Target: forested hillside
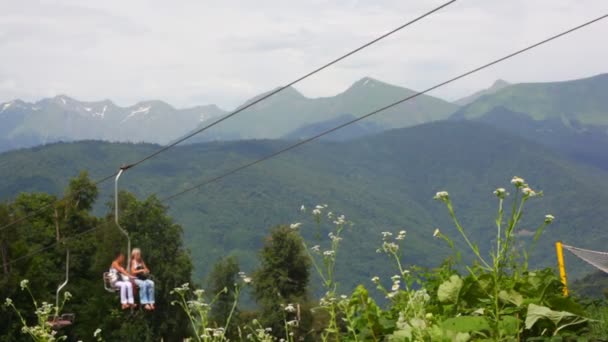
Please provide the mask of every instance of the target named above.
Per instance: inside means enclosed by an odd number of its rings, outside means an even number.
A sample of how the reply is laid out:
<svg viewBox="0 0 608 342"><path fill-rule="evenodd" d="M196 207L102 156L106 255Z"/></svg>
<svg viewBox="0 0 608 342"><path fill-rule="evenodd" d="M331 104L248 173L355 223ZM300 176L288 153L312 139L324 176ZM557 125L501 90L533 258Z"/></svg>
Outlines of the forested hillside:
<svg viewBox="0 0 608 342"><path fill-rule="evenodd" d="M402 229L408 231L408 248L404 251L405 261L435 267L448 251L431 236L437 226L448 234L456 234L446 214L431 198L436 191L447 189L456 201L456 211L462 214L462 220L483 249L493 234L491 212L495 205L490 189L502 186L514 175L524 176L535 190L547 190L542 202L531 201L530 207L535 216L524 216L525 231L518 232L524 239L531 239L531 231L544 217L538 213L550 213L558 218L543 236L531 261L552 266L555 261L553 242L560 239L577 246L602 249L608 241L605 231L606 214L601 209L608 201L608 186L603 180L606 175L602 171L577 165L543 147L481 124L469 122L442 122L405 129L395 130L362 139L340 143L330 142L314 143L179 197L168 203L171 215L184 227L185 245L191 249L197 277L202 278L215 260L230 254L237 256L245 270L254 268L255 254L270 226L300 221L299 207L327 203L334 210L352 219L357 225L344 234L345 251L339 259L341 281L349 286L366 281L372 273L389 273L377 266L380 256L374 252L381 242L380 231ZM94 180L114 172L118 166L155 150L158 146L84 142L54 145L0 155L0 195L7 200L21 191L44 191L58 194L71 176L86 168ZM143 196L157 194L161 198L270 153L286 145L288 141L242 141L182 146L128 172L121 178L121 187ZM112 187L110 182L101 185L101 203L109 200ZM573 267L571 273L587 273L589 269ZM305 236L314 238L314 232L304 231Z"/></svg>

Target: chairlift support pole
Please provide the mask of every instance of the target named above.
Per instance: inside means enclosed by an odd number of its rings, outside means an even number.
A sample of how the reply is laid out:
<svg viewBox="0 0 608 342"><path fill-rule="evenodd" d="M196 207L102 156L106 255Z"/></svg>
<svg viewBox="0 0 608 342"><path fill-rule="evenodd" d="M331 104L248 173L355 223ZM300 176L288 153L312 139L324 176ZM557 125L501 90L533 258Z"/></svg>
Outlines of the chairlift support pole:
<svg viewBox="0 0 608 342"><path fill-rule="evenodd" d="M127 269L131 268L130 267L130 261L131 256L130 252L131 248L131 243L129 235L127 231L120 226L119 219L119 203L118 199L119 195L118 188L118 182L120 177L124 171L128 169L128 167L121 167L115 178L115 222L122 234L126 237L127 241Z"/></svg>
<svg viewBox="0 0 608 342"><path fill-rule="evenodd" d="M561 281L563 285L563 295L568 297L568 293L567 278L564 260L562 242L558 240L555 244L558 264L559 272Z"/></svg>
<svg viewBox="0 0 608 342"><path fill-rule="evenodd" d="M66 272L65 281L57 288L56 295L56 301L55 305L56 315L60 314L59 313L59 298L61 290L68 284L69 279L70 259L70 253L69 249L66 249Z"/></svg>

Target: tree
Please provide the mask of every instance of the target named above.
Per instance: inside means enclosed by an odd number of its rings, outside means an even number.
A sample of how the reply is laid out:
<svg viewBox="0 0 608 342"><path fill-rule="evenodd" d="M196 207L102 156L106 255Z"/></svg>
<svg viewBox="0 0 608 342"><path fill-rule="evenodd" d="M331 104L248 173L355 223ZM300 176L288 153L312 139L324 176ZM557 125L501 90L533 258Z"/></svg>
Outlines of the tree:
<svg viewBox="0 0 608 342"><path fill-rule="evenodd" d="M254 273L254 296L261 309L261 322L266 326L271 327L278 337L284 332L284 320L286 316L283 306L290 303L297 304L305 304L308 300L308 286L310 275L311 260L304 249L302 237L294 230L287 226L278 226L272 229L270 236L266 238L264 245L259 255L261 267ZM307 325L300 321L300 330L307 331Z"/></svg>

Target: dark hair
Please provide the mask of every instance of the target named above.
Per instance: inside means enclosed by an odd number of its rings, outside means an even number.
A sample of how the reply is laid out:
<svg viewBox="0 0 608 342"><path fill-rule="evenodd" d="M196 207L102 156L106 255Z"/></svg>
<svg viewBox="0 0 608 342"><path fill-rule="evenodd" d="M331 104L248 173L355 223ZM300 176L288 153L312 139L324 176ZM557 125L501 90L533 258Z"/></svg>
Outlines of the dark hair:
<svg viewBox="0 0 608 342"><path fill-rule="evenodd" d="M114 255L116 256L114 258L116 259L120 257L120 256L124 256L124 253L123 252L119 250L120 251L116 251Z"/></svg>

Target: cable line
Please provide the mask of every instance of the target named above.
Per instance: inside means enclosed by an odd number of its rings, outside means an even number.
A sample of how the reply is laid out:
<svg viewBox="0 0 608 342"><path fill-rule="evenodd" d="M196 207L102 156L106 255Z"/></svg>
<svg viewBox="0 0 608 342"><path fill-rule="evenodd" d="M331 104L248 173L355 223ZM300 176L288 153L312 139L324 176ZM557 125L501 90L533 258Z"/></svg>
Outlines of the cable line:
<svg viewBox="0 0 608 342"><path fill-rule="evenodd" d="M567 35L592 24L607 18L608 13L601 16L569 29L509 54L466 72L419 92L378 109L358 118L332 128L314 136L298 142L269 155L238 167L219 176L215 177L162 199L160 202L166 202L205 185L218 181L228 176L247 168L272 158L290 150L305 144L325 135L329 134L342 128L381 112L385 110L451 83L499 63L542 45L543 45L563 36ZM39 250L27 254L9 262L11 264L42 252L51 248L58 243L56 242ZM98 226L65 239L70 239L90 232L99 228Z"/></svg>
<svg viewBox="0 0 608 342"><path fill-rule="evenodd" d="M5 230L16 224L24 221L32 217L34 217L61 201L68 199L64 198L62 199L55 200L37 209L32 212L9 223L1 227L0 228L0 232ZM96 186L107 181L115 176L118 173L116 172L113 174L105 177L93 183ZM73 196L78 195L80 191L70 195Z"/></svg>
<svg viewBox="0 0 608 342"><path fill-rule="evenodd" d="M241 107L227 115L187 135L147 156L140 160L129 165L130 169L168 150L185 141L230 118L255 105L273 96L298 83L341 61L362 50L388 37L417 22L451 4L457 0L451 0L433 9L398 27L380 36L345 54L306 74L296 79L284 86L280 87L275 90L270 92L246 105Z"/></svg>
<svg viewBox="0 0 608 342"><path fill-rule="evenodd" d="M126 170L137 166L146 161L151 159L185 141L205 131L255 105L310 77L315 74L337 63L374 44L394 34L457 1L458 0L451 0L415 18L384 34L337 58L298 78L284 86L270 92L248 104L193 132L167 145L139 160L120 168ZM0 231L4 230L31 217L35 216L40 212L35 212L10 223L0 227ZM95 183L97 185L102 183L114 177L118 173L117 172L106 177ZM54 204L50 204L40 209L41 212Z"/></svg>
<svg viewBox="0 0 608 342"><path fill-rule="evenodd" d="M161 200L163 202L171 200L186 193L206 185L220 180L242 170L263 162L326 135L384 111L393 107L451 83L518 55L585 27L606 18L608 14L602 16L548 38L485 64L419 92L382 107L362 116L332 128L304 140L298 142L271 154L236 168L225 173L171 195Z"/></svg>

